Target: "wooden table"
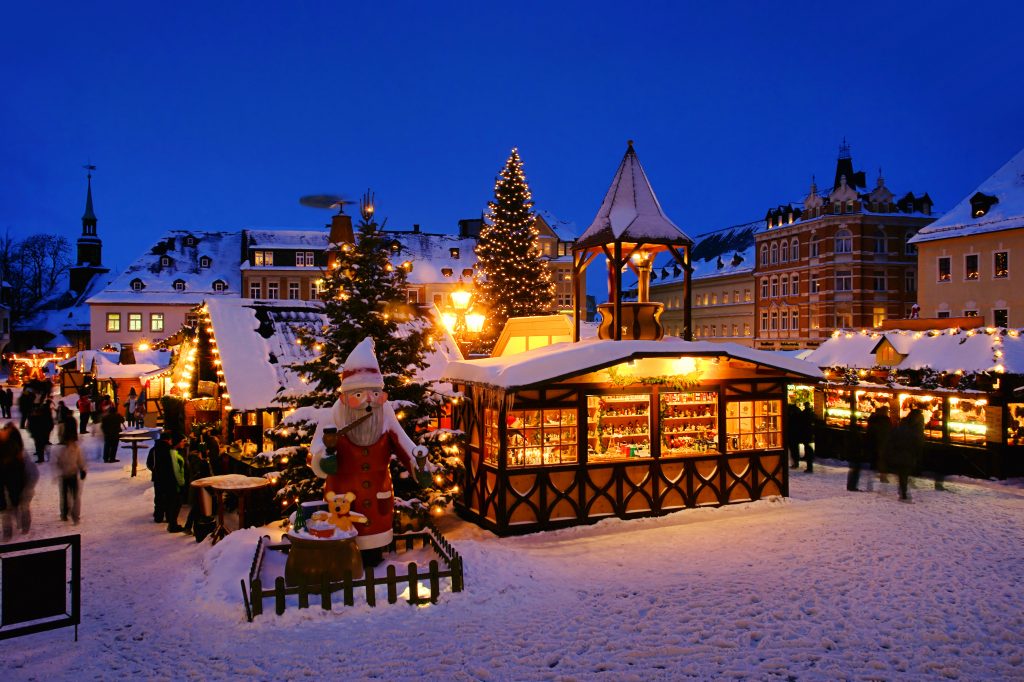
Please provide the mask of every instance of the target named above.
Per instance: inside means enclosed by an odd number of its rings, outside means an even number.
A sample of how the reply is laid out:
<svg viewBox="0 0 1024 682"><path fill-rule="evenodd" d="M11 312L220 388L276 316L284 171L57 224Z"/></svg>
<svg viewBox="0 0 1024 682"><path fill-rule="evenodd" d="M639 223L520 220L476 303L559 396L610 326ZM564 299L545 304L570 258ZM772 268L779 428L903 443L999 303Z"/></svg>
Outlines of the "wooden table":
<svg viewBox="0 0 1024 682"><path fill-rule="evenodd" d="M217 522L211 536L214 545L231 531L227 528L224 519L224 497L226 493L232 493L238 495L238 508L239 528L245 528L245 501L253 491L261 489L271 485L270 481L265 478L244 476L237 474L227 474L201 478L192 482L192 486L201 489L208 489L217 496Z"/></svg>
<svg viewBox="0 0 1024 682"><path fill-rule="evenodd" d="M153 434L146 430L137 430L135 431L123 431L119 437L119 441L125 445L123 447L131 447L132 453L132 459L131 478L137 475L138 450L143 442L154 440Z"/></svg>

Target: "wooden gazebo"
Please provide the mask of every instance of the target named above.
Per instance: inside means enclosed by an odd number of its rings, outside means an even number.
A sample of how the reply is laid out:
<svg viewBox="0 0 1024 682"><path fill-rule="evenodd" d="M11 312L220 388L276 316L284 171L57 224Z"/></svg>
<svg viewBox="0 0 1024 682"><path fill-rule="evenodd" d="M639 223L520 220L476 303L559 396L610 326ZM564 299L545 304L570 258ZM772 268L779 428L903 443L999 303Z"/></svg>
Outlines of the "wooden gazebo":
<svg viewBox="0 0 1024 682"><path fill-rule="evenodd" d="M580 323L586 291L586 268L597 255L604 255L607 261L609 301L598 306L602 316L598 337L613 340L659 340L664 334L660 321L663 304L649 301L649 281L654 258L660 253L668 252L684 271L683 290L684 340L692 340L691 317L691 257L692 240L664 214L630 141L626 152L594 220L573 247L574 341L580 340ZM639 279L637 301L623 302L622 272L628 266Z"/></svg>

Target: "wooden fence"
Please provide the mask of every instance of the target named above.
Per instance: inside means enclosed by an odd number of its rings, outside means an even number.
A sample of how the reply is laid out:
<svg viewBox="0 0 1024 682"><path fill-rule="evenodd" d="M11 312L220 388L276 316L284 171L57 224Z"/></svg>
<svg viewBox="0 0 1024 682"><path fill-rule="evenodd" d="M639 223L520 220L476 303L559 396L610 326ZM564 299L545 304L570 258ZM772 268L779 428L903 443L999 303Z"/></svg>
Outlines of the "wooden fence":
<svg viewBox="0 0 1024 682"><path fill-rule="evenodd" d="M331 610L335 592L341 592L344 606L353 606L357 597L370 606L377 606L376 587L386 585L388 604L396 604L401 587L407 586L409 591L407 602L411 604L436 603L441 592L440 583L442 578L450 578L452 592L460 592L464 590L463 558L431 523L424 530L397 535L387 548L388 552L399 553L412 550L417 546L431 548L438 558L430 561L426 571L421 573L420 568L415 562L408 562L405 574L399 574L394 565L389 565L383 575L378 576L372 567L365 567L363 577L356 579L347 571L340 582L323 581L319 586L304 584L287 588L283 576L276 576L273 587L264 588L260 576L264 559L267 551L289 552L288 544L271 544L268 536L261 537L255 552L250 570L248 591L243 579L241 583L247 618L251 622L254 617L263 613L263 600L273 598L277 615L285 612L287 595L298 595L298 608L309 608L310 595L319 596L321 609ZM421 594L420 580L427 580L429 590Z"/></svg>

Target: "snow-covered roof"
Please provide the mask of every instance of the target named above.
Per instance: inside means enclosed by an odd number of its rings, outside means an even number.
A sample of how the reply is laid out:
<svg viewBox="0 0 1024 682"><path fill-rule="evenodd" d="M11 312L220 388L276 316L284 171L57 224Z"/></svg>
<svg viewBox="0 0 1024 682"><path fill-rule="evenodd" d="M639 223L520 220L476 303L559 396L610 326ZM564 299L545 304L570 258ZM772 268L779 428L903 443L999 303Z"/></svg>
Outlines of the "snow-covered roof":
<svg viewBox="0 0 1024 682"><path fill-rule="evenodd" d="M206 301L220 356L221 366L233 409L244 411L284 406L283 399L300 395L309 391L309 387L290 366L314 358L317 352L307 345L297 345L296 328L320 328L327 322L321 301L276 300L272 301L218 297ZM450 358L461 359L457 345L449 334L442 334L439 345L426 357L427 365L417 378L424 381L438 381ZM446 387L438 386L436 390L444 392Z"/></svg>
<svg viewBox="0 0 1024 682"><path fill-rule="evenodd" d="M308 391L298 375L288 366L312 358L314 351L306 346L297 345L295 327L300 325L323 326L325 319L320 302L298 301L257 301L250 299L218 297L206 300L228 391L234 409L245 411L283 406L278 400L280 388L287 395L296 395Z"/></svg>
<svg viewBox="0 0 1024 682"><path fill-rule="evenodd" d="M450 381L513 389L562 380L629 361L644 358L701 356L720 357L725 356L758 364L809 378L820 379L820 371L809 363L766 351L756 350L733 343L693 342L674 337L667 337L659 341L614 341L593 338L574 343L560 343L508 356L450 363L443 378Z"/></svg>
<svg viewBox="0 0 1024 682"><path fill-rule="evenodd" d="M408 274L407 281L411 284L423 284L450 281L454 283L463 275L463 270L476 268L477 259L475 252L476 240L472 238L461 238L456 235L415 232L398 232L393 235L404 247L394 259L398 263L409 259L413 265L412 271ZM447 277L442 271L449 268L452 272ZM458 257L452 255L452 249L457 249ZM382 234L390 236L391 232Z"/></svg>
<svg viewBox="0 0 1024 682"><path fill-rule="evenodd" d="M575 222L564 220L556 216L548 210L540 209L535 213L542 218L544 222L555 234L561 241L567 242L571 242L579 237L579 231Z"/></svg>
<svg viewBox="0 0 1024 682"><path fill-rule="evenodd" d="M112 281L105 289L89 298L88 303L178 304L196 305L209 298L238 297L240 284L241 232L234 231L171 230L163 235L152 247ZM222 291L214 291L213 284L222 281L227 287ZM184 291L176 291L173 284L179 280L184 281ZM137 280L141 282L142 290L134 290L131 283ZM201 261L205 255L209 260L209 267L201 267ZM161 263L165 256L169 260L165 266ZM190 237L193 244L186 246Z"/></svg>
<svg viewBox="0 0 1024 682"><path fill-rule="evenodd" d="M1019 228L1024 227L1024 150L1023 149L942 217L920 230L910 241L916 243ZM992 205L982 217L974 217L971 200L978 192L995 198L999 201Z"/></svg>
<svg viewBox="0 0 1024 682"><path fill-rule="evenodd" d="M1024 374L1024 340L1018 330L1007 330L1000 328L987 328L982 330L888 331L884 333L848 332L837 332L809 355L806 360L821 368L836 366L860 369L869 369L878 365L874 351L884 337L898 352L907 357L895 367L899 369L930 369L941 372L957 372L1003 371L1014 374Z"/></svg>
<svg viewBox="0 0 1024 682"><path fill-rule="evenodd" d="M329 245L329 234L327 230L299 230L287 228L276 229L266 228L255 230L246 230L247 248L265 248L296 249L305 248L319 250L326 250Z"/></svg>
<svg viewBox="0 0 1024 682"><path fill-rule="evenodd" d="M594 220L578 241L580 245L589 246L611 242L617 239L625 241L663 242L692 242L688 236L666 216L656 197L645 173L630 142L627 150Z"/></svg>
<svg viewBox="0 0 1024 682"><path fill-rule="evenodd" d="M17 323L16 328L21 331L30 330L42 330L53 334L55 338L48 342L48 346L75 345L67 340L64 331L82 331L90 328L90 311L87 303L90 297L102 291L109 281L109 273L98 273L90 279L83 293L70 290L70 274L66 272L61 276L53 290L53 294L43 302L39 311L33 315Z"/></svg>
<svg viewBox="0 0 1024 682"><path fill-rule="evenodd" d="M763 220L757 220L700 235L692 250L693 280L740 274L746 274L752 272L755 266L755 234L763 225ZM666 255L658 258L652 271L651 287L668 284L678 284L684 280L684 272L671 257Z"/></svg>

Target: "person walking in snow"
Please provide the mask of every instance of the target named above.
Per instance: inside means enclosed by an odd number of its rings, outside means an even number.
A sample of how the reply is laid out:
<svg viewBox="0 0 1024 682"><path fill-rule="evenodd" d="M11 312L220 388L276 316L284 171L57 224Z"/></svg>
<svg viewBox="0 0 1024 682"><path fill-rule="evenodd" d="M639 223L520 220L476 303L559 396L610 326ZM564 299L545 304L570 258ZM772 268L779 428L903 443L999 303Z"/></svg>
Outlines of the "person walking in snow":
<svg viewBox="0 0 1024 682"><path fill-rule="evenodd" d="M803 447L807 473L813 473L813 462L815 453L813 443L815 433L816 417L809 402L805 402L801 413L800 428L800 443Z"/></svg>
<svg viewBox="0 0 1024 682"><path fill-rule="evenodd" d="M850 458L850 469L847 482L847 489L851 491L858 490L861 469L865 465L872 466L878 459L888 440L892 427L888 405L882 404L868 418L866 430L863 437L863 442L859 452L851 452ZM869 477L868 486L870 490L871 485Z"/></svg>
<svg viewBox="0 0 1024 682"><path fill-rule="evenodd" d="M924 419L922 410L915 405L910 411L900 422L898 426L891 433L886 450L886 460L897 474L900 500L910 502L910 497L908 492L910 475L916 468L920 460L924 442Z"/></svg>
<svg viewBox="0 0 1024 682"><path fill-rule="evenodd" d="M8 423L0 431L0 439L11 441L13 447L20 451L25 471L25 482L18 511L19 526L23 534L29 532L31 525L31 504L40 475L38 466L32 458L25 455L23 440L20 432L12 423Z"/></svg>
<svg viewBox="0 0 1024 682"><path fill-rule="evenodd" d="M176 435L168 435L153 447L153 474L155 505L159 503L159 510L167 520L167 530L172 533L181 532L183 528L177 523L181 505L180 492L185 483L184 470L184 460L180 450L184 445L185 439ZM155 506L154 519L158 520L157 510Z"/></svg>
<svg viewBox="0 0 1024 682"><path fill-rule="evenodd" d="M51 434L55 425L53 416L47 403L40 403L31 408L31 413L28 419L28 430L34 442L35 448L35 458L37 463L42 463L45 459L49 445Z"/></svg>
<svg viewBox="0 0 1024 682"><path fill-rule="evenodd" d="M117 449L122 426L124 419L117 411L115 407L111 405L101 419L101 429L103 436L103 461L109 463L117 462Z"/></svg>
<svg viewBox="0 0 1024 682"><path fill-rule="evenodd" d="M60 515L62 521L68 521L69 514L74 524L79 522L81 510L81 483L86 477L86 463L78 439L78 434L74 429L70 429L61 445L57 458L58 480L60 487Z"/></svg>
<svg viewBox="0 0 1024 682"><path fill-rule="evenodd" d="M27 388L23 388L22 392L18 399L18 405L21 419L19 428L26 429L28 420L32 412L34 405L34 396L32 391Z"/></svg>
<svg viewBox="0 0 1024 682"><path fill-rule="evenodd" d="M88 396L83 393L79 398L77 402L77 407L79 411L79 434L86 434L88 425L92 410L92 403Z"/></svg>
<svg viewBox="0 0 1024 682"><path fill-rule="evenodd" d="M125 419L127 426L134 428L137 424L136 423L135 413L138 401L136 391L134 387L132 387L127 398L125 405Z"/></svg>
<svg viewBox="0 0 1024 682"><path fill-rule="evenodd" d="M2 515L3 541L10 541L16 520L24 533L28 531L28 527L21 524L22 503L26 485L26 468L24 464L25 455L20 435L10 422L0 430L0 517Z"/></svg>
<svg viewBox="0 0 1024 682"><path fill-rule="evenodd" d="M794 403L790 403L787 408L787 420L788 424L787 433L787 449L789 453L791 464L791 468L795 470L799 467L800 456L799 450L801 438L802 415L798 405Z"/></svg>
<svg viewBox="0 0 1024 682"><path fill-rule="evenodd" d="M6 390L0 388L0 417L9 419L11 416L11 410L12 402L8 402L9 398Z"/></svg>

